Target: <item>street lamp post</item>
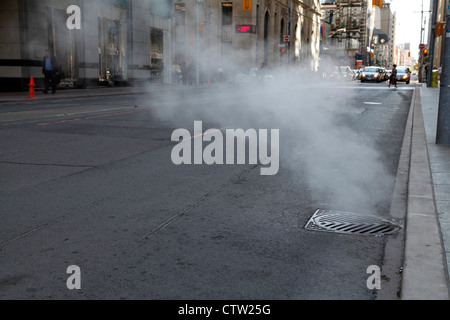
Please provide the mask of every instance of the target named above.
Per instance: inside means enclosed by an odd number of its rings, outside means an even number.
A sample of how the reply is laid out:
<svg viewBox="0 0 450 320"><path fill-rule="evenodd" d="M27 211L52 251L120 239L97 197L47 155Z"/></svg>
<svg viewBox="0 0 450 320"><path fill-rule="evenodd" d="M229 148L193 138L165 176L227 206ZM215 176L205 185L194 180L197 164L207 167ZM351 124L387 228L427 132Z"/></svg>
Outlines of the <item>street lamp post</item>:
<svg viewBox="0 0 450 320"><path fill-rule="evenodd" d="M199 30L200 26L199 19L199 4L203 1L201 0L196 0L196 35L195 42L196 62L196 84L197 88L200 84L200 83L199 74L200 76L199 67L200 60L199 55Z"/></svg>

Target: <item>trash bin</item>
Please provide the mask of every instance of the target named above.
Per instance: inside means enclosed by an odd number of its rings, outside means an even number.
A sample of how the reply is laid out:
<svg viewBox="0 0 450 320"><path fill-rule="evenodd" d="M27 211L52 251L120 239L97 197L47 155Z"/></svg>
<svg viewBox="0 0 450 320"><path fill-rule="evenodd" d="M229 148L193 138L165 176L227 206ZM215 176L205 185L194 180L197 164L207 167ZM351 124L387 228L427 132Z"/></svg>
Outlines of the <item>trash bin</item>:
<svg viewBox="0 0 450 320"><path fill-rule="evenodd" d="M438 70L433 70L432 75L432 85L430 86L434 87L438 87L439 75Z"/></svg>

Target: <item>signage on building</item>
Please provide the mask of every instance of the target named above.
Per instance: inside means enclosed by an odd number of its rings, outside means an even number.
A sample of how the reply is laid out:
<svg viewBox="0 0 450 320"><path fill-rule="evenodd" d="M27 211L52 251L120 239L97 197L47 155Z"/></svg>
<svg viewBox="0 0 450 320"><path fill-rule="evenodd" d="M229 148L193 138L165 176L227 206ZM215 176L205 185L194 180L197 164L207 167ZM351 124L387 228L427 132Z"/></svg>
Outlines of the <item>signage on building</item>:
<svg viewBox="0 0 450 320"><path fill-rule="evenodd" d="M256 26L254 25L236 25L236 33L251 33L256 34Z"/></svg>
<svg viewBox="0 0 450 320"><path fill-rule="evenodd" d="M243 2L243 10L252 10L252 1L250 0L245 0L241 1Z"/></svg>

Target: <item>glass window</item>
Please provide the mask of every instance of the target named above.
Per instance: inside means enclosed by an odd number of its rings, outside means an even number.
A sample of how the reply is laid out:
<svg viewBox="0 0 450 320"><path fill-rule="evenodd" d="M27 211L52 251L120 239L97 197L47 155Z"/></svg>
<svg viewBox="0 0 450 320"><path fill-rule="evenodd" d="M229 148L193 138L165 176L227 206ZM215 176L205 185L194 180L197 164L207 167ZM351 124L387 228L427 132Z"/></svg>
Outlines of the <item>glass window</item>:
<svg viewBox="0 0 450 320"><path fill-rule="evenodd" d="M224 2L223 4L222 2L222 25L231 25L232 23L232 3L228 2Z"/></svg>

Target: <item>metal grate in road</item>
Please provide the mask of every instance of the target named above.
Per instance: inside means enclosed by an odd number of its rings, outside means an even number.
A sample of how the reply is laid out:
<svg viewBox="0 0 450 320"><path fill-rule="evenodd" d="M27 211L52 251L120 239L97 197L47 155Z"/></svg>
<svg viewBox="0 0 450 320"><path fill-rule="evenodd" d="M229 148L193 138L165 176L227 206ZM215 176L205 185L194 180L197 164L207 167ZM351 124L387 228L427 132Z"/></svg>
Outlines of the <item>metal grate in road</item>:
<svg viewBox="0 0 450 320"><path fill-rule="evenodd" d="M402 228L397 223L379 218L374 216L338 211L318 209L309 220L304 229L315 231L320 231L371 236L378 236L391 235L396 233Z"/></svg>

